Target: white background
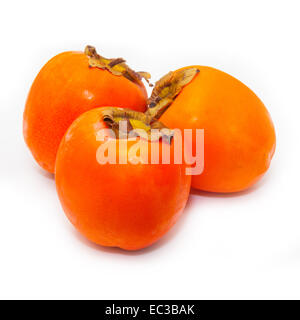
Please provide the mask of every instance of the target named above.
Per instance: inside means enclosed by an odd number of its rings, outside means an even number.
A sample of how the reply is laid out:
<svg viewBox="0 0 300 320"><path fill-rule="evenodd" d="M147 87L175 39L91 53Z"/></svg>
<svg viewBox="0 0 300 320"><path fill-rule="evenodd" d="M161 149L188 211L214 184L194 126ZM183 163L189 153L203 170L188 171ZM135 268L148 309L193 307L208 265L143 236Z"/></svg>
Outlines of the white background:
<svg viewBox="0 0 300 320"><path fill-rule="evenodd" d="M299 208L300 120L300 92L299 1L152 1L27 1L2 1L0 5L0 140L1 144L0 169L0 298L83 298L116 299L150 298L189 299L300 298L300 212ZM233 195L219 195L199 192L192 194L182 219L160 242L145 250L129 253L116 249L104 249L87 242L73 228L64 215L57 197L53 178L41 170L33 160L23 141L22 130L22 113L29 88L40 68L54 55L65 50L82 50L86 44L94 45L106 57L124 57L133 69L151 71L154 81L167 72L188 65L197 64L213 66L231 74L247 84L264 102L272 116L277 132L277 149L270 169L262 181L251 191Z"/></svg>

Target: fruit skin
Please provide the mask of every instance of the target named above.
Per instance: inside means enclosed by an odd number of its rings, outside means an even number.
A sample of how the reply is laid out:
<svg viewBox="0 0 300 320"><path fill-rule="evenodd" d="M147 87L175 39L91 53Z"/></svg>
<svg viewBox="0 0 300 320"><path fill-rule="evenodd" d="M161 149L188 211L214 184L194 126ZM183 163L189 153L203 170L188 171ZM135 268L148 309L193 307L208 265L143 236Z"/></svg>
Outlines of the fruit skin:
<svg viewBox="0 0 300 320"><path fill-rule="evenodd" d="M146 90L142 82L134 83L122 76L117 76L112 74L108 71L97 68L90 68L87 56L82 52L63 52L50 60L41 70L34 81L30 90L27 100L24 113L23 130L25 140L34 157L41 167L52 173L54 172L56 153L60 142L67 129L74 120L82 113L95 107L108 106L130 107L134 110L141 111L145 111L147 96Z"/></svg>
<svg viewBox="0 0 300 320"><path fill-rule="evenodd" d="M73 225L88 239L100 245L105 246L119 247L128 250L137 250L149 246L163 236L174 224L181 214L186 204L190 190L191 176L185 175L185 165L163 164L105 164L100 165L97 161L96 154L99 147L103 142L96 140L97 130L107 127L101 118L101 108L88 111L75 120L66 133L62 140L57 154L55 178L58 195L65 213ZM161 148L162 141L150 143L159 143ZM170 145L172 155L173 144ZM129 148L132 142L128 141Z"/></svg>
<svg viewBox="0 0 300 320"><path fill-rule="evenodd" d="M203 66L196 66L200 71L192 81L184 87L171 105L159 119L170 128L177 128L204 129L204 170L202 174L192 177L192 187L198 189L206 191L226 193L241 191L248 188L260 179L267 170L275 150L276 139L273 123L267 110L259 98L246 86L238 80L231 76L214 68ZM192 147L195 148L195 140Z"/></svg>

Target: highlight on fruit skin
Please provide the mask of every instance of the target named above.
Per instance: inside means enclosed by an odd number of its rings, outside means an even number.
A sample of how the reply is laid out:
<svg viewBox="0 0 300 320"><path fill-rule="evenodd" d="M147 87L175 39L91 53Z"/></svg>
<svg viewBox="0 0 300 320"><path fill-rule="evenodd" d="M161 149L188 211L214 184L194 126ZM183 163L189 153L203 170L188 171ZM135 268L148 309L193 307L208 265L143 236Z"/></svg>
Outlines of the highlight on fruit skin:
<svg viewBox="0 0 300 320"><path fill-rule="evenodd" d="M147 93L142 81L143 77L148 82L151 74L145 72L135 72L126 65L124 59L107 59L96 53L95 47L87 46L84 52L73 51L60 53L45 64L35 79L28 94L24 112L23 129L25 141L35 159L41 167L53 174L57 150L60 142L67 129L76 118L84 112L96 107L111 106L130 108L137 111L146 111Z"/></svg>
<svg viewBox="0 0 300 320"><path fill-rule="evenodd" d="M56 186L59 198L65 213L70 221L81 234L91 241L102 246L117 247L127 250L138 250L149 246L164 236L180 217L184 209L190 192L191 176L185 174L186 164L175 164L172 157L170 164L152 164L150 159L154 152L158 152L161 157L163 147L167 149L172 156L174 152L173 140L169 138L168 143L161 139L152 140L147 137L136 137L136 142L129 139L124 140L123 132L118 132L120 120L125 121L131 129L146 128L146 133L148 126L155 128L164 126L160 123L149 123L144 114L129 110L117 108L97 108L86 112L76 119L68 129L62 140L57 154L55 176ZM118 161L114 164L107 162L100 163L97 155L105 143L115 143L116 159L124 158L128 159L127 163L122 163ZM135 162L135 157L129 152L135 144L142 140L150 151L147 156L148 162ZM99 132L104 129L113 129L99 140Z"/></svg>
<svg viewBox="0 0 300 320"><path fill-rule="evenodd" d="M210 67L202 66L190 66L169 73L156 83L151 96L148 101L148 113L157 118L170 128L189 129L204 129L204 170L201 175L192 177L192 187L200 190L225 193L242 191L252 186L262 177L269 167L275 150L276 141L275 130L270 115L261 100L243 83L226 73ZM187 84L183 81L188 75L189 79ZM193 139L193 148L195 148L195 139Z"/></svg>

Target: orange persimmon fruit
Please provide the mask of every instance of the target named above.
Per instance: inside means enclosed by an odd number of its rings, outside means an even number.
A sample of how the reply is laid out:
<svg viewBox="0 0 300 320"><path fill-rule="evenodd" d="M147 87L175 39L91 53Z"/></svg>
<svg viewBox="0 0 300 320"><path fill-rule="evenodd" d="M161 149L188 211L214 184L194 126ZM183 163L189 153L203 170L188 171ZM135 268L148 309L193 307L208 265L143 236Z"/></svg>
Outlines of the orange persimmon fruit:
<svg viewBox="0 0 300 320"><path fill-rule="evenodd" d="M169 139L169 143L161 139L148 140L144 137L137 136L134 141L130 138L126 139L127 148L123 145L125 137L120 136L118 124L121 120L128 122L128 126L133 129L157 127L157 123L149 125L144 121L145 114L127 109L103 107L91 110L84 113L75 120L66 132L60 144L56 159L55 176L57 192L64 211L70 221L80 233L93 242L103 246L117 247L128 250L136 250L144 248L152 244L162 237L174 224L181 214L185 206L189 195L191 180L191 176L185 174L186 164L177 164L172 160L174 152L173 139ZM98 161L99 150L108 142L115 143L116 163ZM142 139L150 151L142 161L136 161L137 154L130 151ZM161 153L163 148L167 148L170 154L170 164L161 162ZM150 159L154 152L159 152L159 163L153 164ZM104 134L103 139L99 139L99 133L103 129L117 130L114 136L110 130ZM127 163L119 162L120 155L126 159Z"/></svg>
<svg viewBox="0 0 300 320"><path fill-rule="evenodd" d="M192 187L200 190L225 193L242 191L248 188L258 181L268 169L275 150L276 139L274 127L270 116L262 101L243 83L228 74L214 68L203 66L191 66L169 73L158 81L149 100L149 108L147 112L161 121L170 128L189 129L204 129L204 169L202 174L192 176ZM193 152L195 152L196 143L194 138L193 143Z"/></svg>
<svg viewBox="0 0 300 320"><path fill-rule="evenodd" d="M30 90L26 103L24 114L23 131L25 140L32 154L41 167L53 174L58 146L64 134L73 121L82 113L95 107L110 106L125 107L140 111L144 111L146 107L147 94L141 78L149 79L150 75L144 72L135 72L126 65L123 59L107 59L97 54L96 49L88 45L84 52L64 52L52 58L41 70L35 79Z"/></svg>

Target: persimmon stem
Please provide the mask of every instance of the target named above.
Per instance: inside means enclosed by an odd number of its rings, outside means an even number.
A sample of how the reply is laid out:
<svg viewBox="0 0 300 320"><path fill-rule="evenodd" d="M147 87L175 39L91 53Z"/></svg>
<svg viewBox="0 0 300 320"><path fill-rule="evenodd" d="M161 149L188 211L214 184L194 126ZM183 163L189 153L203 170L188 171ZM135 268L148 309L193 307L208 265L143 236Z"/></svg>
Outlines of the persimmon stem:
<svg viewBox="0 0 300 320"><path fill-rule="evenodd" d="M172 103L179 94L183 88L185 86L191 82L194 78L200 71L199 69L194 67L188 68L173 72L171 71L156 82L150 98L148 100L148 109L145 114L153 120L158 120L161 116L167 109Z"/></svg>
<svg viewBox="0 0 300 320"><path fill-rule="evenodd" d="M135 83L139 83L144 78L148 84L152 86L149 81L151 77L150 73L142 71L143 72L136 72L129 67L125 62L124 58L119 58L111 59L105 58L97 53L95 47L87 45L85 49L85 53L89 59L89 63L90 67L94 67L102 69L105 69L109 71L113 74L119 76L123 76L129 80Z"/></svg>
<svg viewBox="0 0 300 320"><path fill-rule="evenodd" d="M102 108L102 114L103 120L108 127L113 130L117 138L127 137L128 132L132 135L141 136L141 132L144 133L143 137L149 140L153 140L155 138L168 137L170 142L173 136L173 130L168 129L165 125L158 121L152 121L152 119L144 113L135 111L129 109L113 107ZM152 129L159 129L159 135L152 136Z"/></svg>

